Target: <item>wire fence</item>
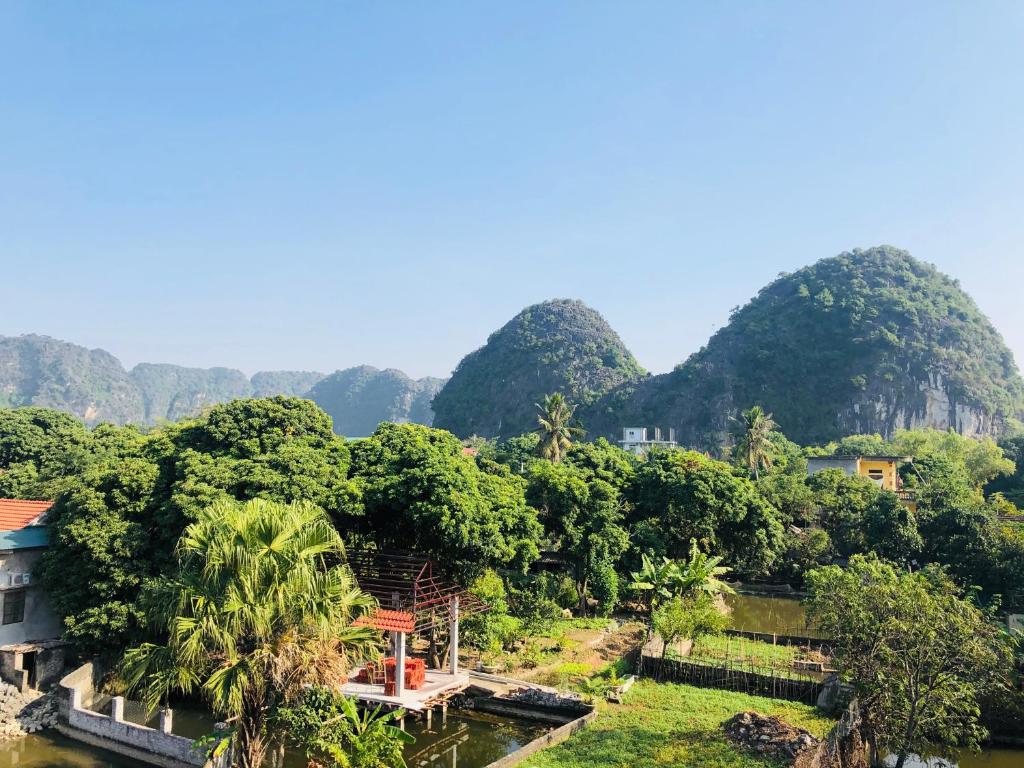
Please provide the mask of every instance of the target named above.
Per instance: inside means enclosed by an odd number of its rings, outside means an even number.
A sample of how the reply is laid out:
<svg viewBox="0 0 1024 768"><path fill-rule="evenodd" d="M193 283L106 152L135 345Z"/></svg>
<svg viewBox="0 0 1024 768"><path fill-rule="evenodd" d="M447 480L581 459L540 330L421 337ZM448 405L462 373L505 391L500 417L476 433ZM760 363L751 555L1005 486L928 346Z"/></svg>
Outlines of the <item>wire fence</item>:
<svg viewBox="0 0 1024 768"><path fill-rule="evenodd" d="M688 660L643 656L640 665L641 674L663 682L682 683L699 687L727 690L800 702L814 705L823 687L823 682L782 674L774 674L756 670L752 667L744 668L739 664L730 663L711 665Z"/></svg>

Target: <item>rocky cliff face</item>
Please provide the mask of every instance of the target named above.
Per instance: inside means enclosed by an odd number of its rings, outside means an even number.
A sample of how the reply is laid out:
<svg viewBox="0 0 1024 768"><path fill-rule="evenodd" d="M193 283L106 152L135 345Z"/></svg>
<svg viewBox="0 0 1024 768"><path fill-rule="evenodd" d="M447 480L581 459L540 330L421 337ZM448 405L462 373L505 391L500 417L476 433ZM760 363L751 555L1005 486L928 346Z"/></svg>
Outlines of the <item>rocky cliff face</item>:
<svg viewBox="0 0 1024 768"><path fill-rule="evenodd" d="M928 373L907 392L892 386L878 386L837 413L837 423L839 431L846 434L881 434L889 438L899 429L926 428L944 430L952 429L969 437L996 437L1004 430L1005 419L997 413L990 412L982 406L961 400L958 392L952 391L939 373Z"/></svg>
<svg viewBox="0 0 1024 768"><path fill-rule="evenodd" d="M924 427L954 429L970 436L997 436L1022 410L1024 383L1002 338L957 282L899 249L884 246L830 257L773 282L731 317L729 324L714 335L706 346L673 371L612 393L580 414L591 433L615 437L623 425L675 427L681 443L711 451L731 443L739 411L758 404L771 412L787 436L802 444L824 443L851 433L878 433L890 438L897 429Z"/></svg>
<svg viewBox="0 0 1024 768"><path fill-rule="evenodd" d="M359 366L330 374L314 386L307 395L332 417L335 432L352 437L369 436L381 421L404 422L411 421L430 425L434 417L429 403L444 383L443 379L429 378L414 380L402 372L394 369L380 370L371 366Z"/></svg>
<svg viewBox="0 0 1024 768"><path fill-rule="evenodd" d="M238 398L284 395L311 398L335 417L335 429L343 435L370 435L380 421L413 421L430 425L433 418L431 401L445 380L427 377L416 382L398 370L379 371L368 366L335 373L328 377L316 372L288 371L263 371L248 379L241 371L220 367L205 369L163 364L141 363L129 373L113 355L43 336L30 335L17 337L0 337L0 407L39 406L70 412L91 425L103 422L149 424L190 417L215 404Z"/></svg>
<svg viewBox="0 0 1024 768"><path fill-rule="evenodd" d="M0 337L0 406L13 407L31 405L69 411L91 424L107 421L122 423L142 420L144 409L141 394L117 359L103 350L91 350L42 335L27 335L16 337Z"/></svg>

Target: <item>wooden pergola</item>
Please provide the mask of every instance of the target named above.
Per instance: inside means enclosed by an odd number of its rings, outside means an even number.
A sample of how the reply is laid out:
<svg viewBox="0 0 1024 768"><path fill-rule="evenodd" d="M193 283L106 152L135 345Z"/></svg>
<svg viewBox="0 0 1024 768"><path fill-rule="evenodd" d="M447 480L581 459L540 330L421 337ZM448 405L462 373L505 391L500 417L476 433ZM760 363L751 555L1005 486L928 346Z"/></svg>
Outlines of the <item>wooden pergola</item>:
<svg viewBox="0 0 1024 768"><path fill-rule="evenodd" d="M447 627L449 634L449 670L451 675L458 676L459 618L489 610L489 606L452 579L441 574L427 556L413 553L370 550L349 551L348 562L361 589L375 598L379 604L378 610L357 620L358 625L369 626L386 631L391 635L396 663L395 685L397 695L401 697L405 683L405 645L407 634L422 634Z"/></svg>

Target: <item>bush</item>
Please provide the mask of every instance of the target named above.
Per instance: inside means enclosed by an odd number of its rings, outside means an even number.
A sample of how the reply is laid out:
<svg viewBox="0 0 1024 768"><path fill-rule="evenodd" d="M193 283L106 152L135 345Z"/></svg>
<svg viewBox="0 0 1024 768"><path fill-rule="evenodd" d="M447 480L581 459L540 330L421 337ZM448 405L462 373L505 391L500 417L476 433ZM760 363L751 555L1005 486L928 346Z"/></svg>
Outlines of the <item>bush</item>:
<svg viewBox="0 0 1024 768"><path fill-rule="evenodd" d="M612 613L618 603L619 589L618 575L615 570L610 564L604 563L597 567L592 575L590 589L591 593L598 603L597 612L599 616L606 617Z"/></svg>
<svg viewBox="0 0 1024 768"><path fill-rule="evenodd" d="M522 621L523 634L531 636L542 635L550 629L554 622L562 617L562 610L558 604L543 595L531 584L527 584L524 589L510 588L509 593L509 602L512 614Z"/></svg>
<svg viewBox="0 0 1024 768"><path fill-rule="evenodd" d="M579 604L579 595L574 581L566 574L541 573L536 580L537 588L545 598L554 602L562 609L575 609Z"/></svg>

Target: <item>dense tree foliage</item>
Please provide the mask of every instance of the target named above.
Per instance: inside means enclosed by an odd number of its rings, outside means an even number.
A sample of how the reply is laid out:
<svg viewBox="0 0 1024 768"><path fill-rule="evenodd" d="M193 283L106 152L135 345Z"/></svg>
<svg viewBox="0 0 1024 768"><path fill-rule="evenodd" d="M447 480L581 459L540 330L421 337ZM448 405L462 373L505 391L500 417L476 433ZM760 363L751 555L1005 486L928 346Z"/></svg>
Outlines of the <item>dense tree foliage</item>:
<svg viewBox="0 0 1024 768"><path fill-rule="evenodd" d="M880 561L855 555L846 570L831 565L809 574L809 613L825 633L834 639L833 660L854 686L877 765L888 752L896 755L896 768L902 768L910 752L925 756L948 754L959 746L976 747L986 735L979 721L979 698L1001 684L1000 675L1009 660L1008 649L993 621L963 597L963 592L938 569L930 568L910 575Z"/></svg>
<svg viewBox="0 0 1024 768"><path fill-rule="evenodd" d="M361 491L364 513L352 522L380 547L423 552L464 580L488 567L501 566L521 569L537 557L540 526L533 511L524 502L524 481L502 466L491 464L487 471L464 453L460 441L449 433L417 424L382 424L369 439L356 443L353 452L353 475Z"/></svg>
<svg viewBox="0 0 1024 768"><path fill-rule="evenodd" d="M204 418L175 424L144 435L130 428L99 427L90 434L90 454L71 472L45 481L62 490L50 515L51 547L40 562L39 575L51 594L57 614L65 617L66 635L82 651L99 652L122 646L141 632L138 591L144 580L173 566L172 553L181 531L204 508L220 500L261 498L284 503L306 500L329 512L335 519L350 518L358 508L357 485L348 478L349 460L346 442L333 434L329 418L310 401L286 398L240 400L213 407ZM82 575L68 581L67 573Z"/></svg>
<svg viewBox="0 0 1024 768"><path fill-rule="evenodd" d="M584 472L574 466L537 462L530 471L527 498L530 504L539 511L546 535L557 544L559 551L571 569L581 601L581 612L587 612L586 599L594 584L600 585L602 594L593 594L605 611L610 611L616 601L618 590L614 567L630 542L624 524L619 492L610 484L599 478L588 479Z"/></svg>
<svg viewBox="0 0 1024 768"><path fill-rule="evenodd" d="M578 301L560 299L548 301L526 308L500 329L491 335L484 346L463 358L449 381L434 399L435 424L460 436L480 435L505 438L528 432L536 426L536 404L548 393L560 392L574 405L587 406L617 386L637 381L644 372L617 335L598 313Z"/></svg>
<svg viewBox="0 0 1024 768"><path fill-rule="evenodd" d="M992 479L986 487L986 493L1002 493L1004 497L1020 508L1024 509L1024 434L1002 440L999 445L1003 452L1005 458L1013 463L1014 467L1009 474Z"/></svg>
<svg viewBox="0 0 1024 768"><path fill-rule="evenodd" d="M783 531L778 513L757 490L756 486L744 476L738 476L731 465L692 451L651 452L637 470L629 491L633 506L630 519L635 535L635 543L639 550L673 558L685 557L689 551L691 539L695 539L704 551L722 554L727 564L741 574L750 576L767 575L781 548Z"/></svg>
<svg viewBox="0 0 1024 768"><path fill-rule="evenodd" d="M373 608L375 600L360 591L350 570L342 562L344 550L341 538L321 509L310 503L278 504L255 498L245 503L225 500L204 508L185 530L177 546L178 565L174 572L151 582L147 588L148 618L166 640L165 644L146 643L127 652L121 669L130 689L141 690L148 705L153 709L174 691L201 693L215 715L233 723L239 768L261 768L268 751L285 736L273 729L276 713L283 704L296 701L309 685L336 687L346 680L351 657L360 658L380 640L375 630L351 626L353 621Z"/></svg>

